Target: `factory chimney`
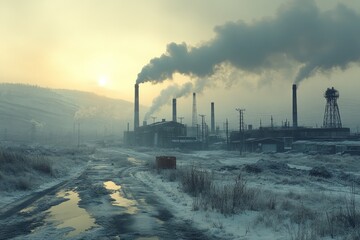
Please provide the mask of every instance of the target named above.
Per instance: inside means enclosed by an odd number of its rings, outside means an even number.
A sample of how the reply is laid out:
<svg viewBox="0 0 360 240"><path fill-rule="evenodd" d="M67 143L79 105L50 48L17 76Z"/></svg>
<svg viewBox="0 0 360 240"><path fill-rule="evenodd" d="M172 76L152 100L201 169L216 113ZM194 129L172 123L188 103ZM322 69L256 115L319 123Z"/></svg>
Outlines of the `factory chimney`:
<svg viewBox="0 0 360 240"><path fill-rule="evenodd" d="M134 105L135 103L134 110L134 132L139 126L139 85L137 84L135 84L135 96Z"/></svg>
<svg viewBox="0 0 360 240"><path fill-rule="evenodd" d="M297 88L296 84L293 84L292 87L292 106L293 114L292 112L293 124L293 128L297 128L298 127L297 110Z"/></svg>
<svg viewBox="0 0 360 240"><path fill-rule="evenodd" d="M214 102L211 102L211 133L214 134L215 134L215 117L214 106Z"/></svg>
<svg viewBox="0 0 360 240"><path fill-rule="evenodd" d="M196 98L196 93L193 93L193 102L192 117L192 127L197 127L197 113Z"/></svg>
<svg viewBox="0 0 360 240"><path fill-rule="evenodd" d="M173 122L177 122L177 103L176 98L173 98L172 103L172 120Z"/></svg>

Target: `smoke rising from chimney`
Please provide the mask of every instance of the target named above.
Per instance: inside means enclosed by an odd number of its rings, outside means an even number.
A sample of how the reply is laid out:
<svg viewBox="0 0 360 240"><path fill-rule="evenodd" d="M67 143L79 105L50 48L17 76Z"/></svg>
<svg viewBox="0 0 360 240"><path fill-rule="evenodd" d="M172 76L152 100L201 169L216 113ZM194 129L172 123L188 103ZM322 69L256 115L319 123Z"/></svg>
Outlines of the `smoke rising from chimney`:
<svg viewBox="0 0 360 240"><path fill-rule="evenodd" d="M205 83L209 81L208 80L204 78L200 78L195 80L194 84L190 82L188 82L182 85L181 86L177 84L171 85L161 91L159 96L154 99L150 108L144 117L144 120L148 120L152 114L160 110L162 106L167 105L165 104L169 103L171 98L178 98L186 96L193 92L202 93L205 88L206 87L210 85Z"/></svg>
<svg viewBox="0 0 360 240"><path fill-rule="evenodd" d="M352 63L360 62L360 15L353 10L341 4L333 9L321 12L313 0L298 1L294 0L280 8L274 18L267 18L252 23L238 22L231 22L215 27L215 37L209 41L197 47L192 47L184 43L179 44L173 43L168 44L166 53L156 58L151 59L149 63L143 67L137 78L137 84L146 82L159 83L172 78L175 72L195 78L206 78L216 73L216 68L222 64L229 64L246 72L260 73L270 69L281 71L289 62L294 62L297 70L295 84L310 77L316 73L330 71L335 68L345 69Z"/></svg>
<svg viewBox="0 0 360 240"><path fill-rule="evenodd" d="M193 88L193 83L189 82L180 86L180 85L176 84L172 85L161 91L159 96L154 99L150 108L144 117L144 120L148 120L152 114L153 114L157 111L164 105L168 103L170 103L170 99L175 98L179 98L185 96L189 94Z"/></svg>

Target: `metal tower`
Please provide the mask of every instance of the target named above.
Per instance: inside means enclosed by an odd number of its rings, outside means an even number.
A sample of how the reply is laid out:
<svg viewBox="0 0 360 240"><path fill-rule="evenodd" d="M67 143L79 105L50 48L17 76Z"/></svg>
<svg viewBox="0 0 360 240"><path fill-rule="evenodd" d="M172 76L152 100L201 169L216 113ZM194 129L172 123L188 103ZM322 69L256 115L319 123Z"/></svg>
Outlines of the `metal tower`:
<svg viewBox="0 0 360 240"><path fill-rule="evenodd" d="M325 91L324 96L325 97L327 102L326 104L324 116L323 125L324 128L341 128L342 126L339 109L338 107L337 100L339 97L339 93L337 90L332 87L331 89L329 88Z"/></svg>
<svg viewBox="0 0 360 240"><path fill-rule="evenodd" d="M237 110L239 113L239 135L240 145L239 147L240 153L241 156L244 150L245 136L244 132L245 130L244 119L244 115L245 109L236 108L236 112Z"/></svg>

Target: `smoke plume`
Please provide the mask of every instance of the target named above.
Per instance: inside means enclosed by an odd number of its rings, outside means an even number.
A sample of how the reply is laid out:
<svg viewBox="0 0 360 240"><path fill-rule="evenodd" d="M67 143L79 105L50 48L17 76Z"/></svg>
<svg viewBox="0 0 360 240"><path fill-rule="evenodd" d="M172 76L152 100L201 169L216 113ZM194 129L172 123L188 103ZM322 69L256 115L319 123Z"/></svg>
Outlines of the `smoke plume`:
<svg viewBox="0 0 360 240"><path fill-rule="evenodd" d="M146 114L145 115L144 120L148 120L151 116L154 113L161 109L161 107L169 103L170 103L171 98L179 98L184 96L188 96L189 94L193 92L200 93L204 90L205 87L210 86L207 84L208 80L204 78L200 78L195 80L194 84L190 82L184 84L180 86L177 84L171 85L161 91L159 96L154 99L150 108Z"/></svg>
<svg viewBox="0 0 360 240"><path fill-rule="evenodd" d="M274 18L267 18L250 24L243 22L230 22L214 28L215 37L204 44L197 47L192 47L184 43L179 44L173 43L168 44L166 53L157 58L153 58L138 74L137 83L151 82L158 83L172 78L175 72L195 78L203 78L211 76L221 64L228 64L247 72L260 73L270 69L279 70L289 62L297 63L296 83L310 77L317 72L323 72L330 71L335 68L346 69L350 64L360 62L360 15L353 10L341 4L333 9L326 11L321 11L312 0L294 1L281 7Z"/></svg>
<svg viewBox="0 0 360 240"><path fill-rule="evenodd" d="M191 81L180 86L177 84L172 85L161 91L159 96L154 99L150 108L144 117L144 120L148 120L151 116L153 114L157 111L164 105L167 103L170 103L171 98L179 98L183 96L185 96L189 94L193 88L193 83L192 85Z"/></svg>

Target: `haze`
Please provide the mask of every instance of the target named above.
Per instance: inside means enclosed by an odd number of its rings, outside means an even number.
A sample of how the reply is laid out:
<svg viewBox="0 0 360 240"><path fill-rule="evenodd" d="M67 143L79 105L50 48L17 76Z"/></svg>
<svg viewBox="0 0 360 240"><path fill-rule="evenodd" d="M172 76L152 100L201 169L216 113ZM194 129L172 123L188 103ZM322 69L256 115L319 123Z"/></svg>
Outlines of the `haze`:
<svg viewBox="0 0 360 240"><path fill-rule="evenodd" d="M240 22L250 27L277 20L281 12L295 2L285 0L269 1L264 0L252 1L195 1L168 1L162 0L148 1L36 1L9 0L0 2L0 31L1 37L0 82L23 83L51 88L72 89L92 92L110 97L133 101L133 86L143 68L152 60L167 52L167 45L172 43L200 49L204 44L209 44L219 34L219 30ZM162 81L158 84L144 83L140 85L141 105L149 106L162 90L174 84L195 83L197 79L209 79L198 98L198 113L209 115L211 101L215 102L217 117L217 125L221 125L228 117L234 129L237 123L236 107L246 108L245 122L257 126L260 120L265 124L270 124L270 116L273 115L276 124L291 118L291 85L297 78L302 80L299 88L298 97L299 125L312 126L321 126L325 101L323 94L327 87L333 86L340 91L339 105L344 126L350 127L356 132L359 116L356 106L359 99L357 92L359 88L358 78L360 70L357 58L351 58L342 63L336 62L343 57L338 55L329 55L326 59L334 60L335 64L315 66L317 70L300 77L299 69L310 61L295 58L300 66L291 61L278 61L272 56L271 64L263 68L258 65L234 64L224 67L216 74L174 71L172 75L166 75L164 79L157 77L151 82ZM340 8L359 16L360 8L358 1L330 1L303 1L297 4L306 10L309 6L317 9L320 15L332 14ZM179 115L185 117L184 122L191 123L191 98L187 94L178 99ZM170 101L153 113L158 117L170 119ZM347 31L351 28L343 30L348 35L340 37L348 39L359 39L359 32ZM258 55L249 51L247 58ZM357 53L357 49L349 47L351 53ZM289 51L278 51L283 54L295 49L290 46ZM357 23L350 19L347 26ZM140 112L143 118L146 113L145 110ZM265 34L260 38L268 38Z"/></svg>

